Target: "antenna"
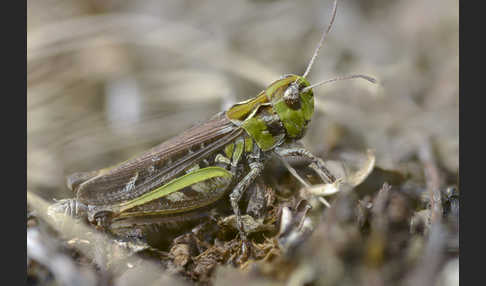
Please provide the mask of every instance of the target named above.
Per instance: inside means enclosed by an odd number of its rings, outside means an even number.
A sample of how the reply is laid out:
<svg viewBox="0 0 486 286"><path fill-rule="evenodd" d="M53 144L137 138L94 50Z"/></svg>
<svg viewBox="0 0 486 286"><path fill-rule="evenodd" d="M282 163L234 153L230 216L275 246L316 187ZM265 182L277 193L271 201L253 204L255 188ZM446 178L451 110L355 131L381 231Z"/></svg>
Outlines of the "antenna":
<svg viewBox="0 0 486 286"><path fill-rule="evenodd" d="M309 63L302 77L306 78L318 54L320 49L323 44L325 39L331 28L334 21L337 10L337 4L338 0L335 0L334 3L330 22L327 28L323 33L321 38L317 46Z"/></svg>
<svg viewBox="0 0 486 286"><path fill-rule="evenodd" d="M366 75L360 74L354 74L356 75L351 75L338 77L320 82L306 87L302 89L302 92L306 92L311 89L318 86L337 81L342 80L346 80L350 79L359 78L364 79L372 83L377 83L377 80L374 78Z"/></svg>

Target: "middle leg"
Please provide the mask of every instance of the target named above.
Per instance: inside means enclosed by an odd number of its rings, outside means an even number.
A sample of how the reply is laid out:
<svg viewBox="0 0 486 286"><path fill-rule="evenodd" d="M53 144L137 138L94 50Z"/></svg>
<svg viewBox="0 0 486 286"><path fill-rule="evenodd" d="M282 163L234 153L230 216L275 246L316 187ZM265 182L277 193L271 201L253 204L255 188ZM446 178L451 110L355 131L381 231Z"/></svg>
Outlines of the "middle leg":
<svg viewBox="0 0 486 286"><path fill-rule="evenodd" d="M230 200L234 213L236 217L237 225L240 236L242 240L247 240L246 234L244 230L243 225L241 218L241 213L239 205L239 202L246 189L253 183L258 176L262 173L264 165L262 162L253 162L249 164L251 169L249 173L237 184L230 195Z"/></svg>

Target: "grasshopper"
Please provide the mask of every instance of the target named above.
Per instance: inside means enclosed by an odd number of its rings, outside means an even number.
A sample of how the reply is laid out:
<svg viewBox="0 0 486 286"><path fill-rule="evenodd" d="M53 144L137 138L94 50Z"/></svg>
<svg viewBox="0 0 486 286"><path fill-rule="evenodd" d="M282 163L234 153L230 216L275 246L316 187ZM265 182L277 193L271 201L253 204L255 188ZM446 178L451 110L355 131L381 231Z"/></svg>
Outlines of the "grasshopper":
<svg viewBox="0 0 486 286"><path fill-rule="evenodd" d="M303 137L314 112L314 101L313 88L332 81L353 78L361 78L375 83L373 78L363 75L354 75L336 78L311 85L306 78L331 27L336 14L337 0L334 3L331 19L303 75L288 74L272 83L255 97L235 104L227 110L217 114L205 122L191 128L136 157L112 167L90 172L76 173L68 177L67 182L75 197L58 201L49 207L48 212L52 215L60 213L85 218L90 222L114 232L121 228L132 228L137 225L158 223L172 221L197 213L228 197L235 215L240 237L243 241L248 240L243 228L239 202L245 191L263 171L265 162L272 156L302 158L313 163L324 175L320 177L331 183L336 181L335 176L327 169L322 160L303 147L296 147L296 142Z"/></svg>

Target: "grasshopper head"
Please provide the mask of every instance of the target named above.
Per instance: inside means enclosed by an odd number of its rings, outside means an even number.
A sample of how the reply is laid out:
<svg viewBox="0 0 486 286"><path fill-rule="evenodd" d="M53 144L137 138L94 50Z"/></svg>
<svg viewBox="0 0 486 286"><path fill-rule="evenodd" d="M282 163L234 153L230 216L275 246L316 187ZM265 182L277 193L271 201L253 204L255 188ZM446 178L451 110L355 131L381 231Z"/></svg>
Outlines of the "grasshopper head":
<svg viewBox="0 0 486 286"><path fill-rule="evenodd" d="M262 150L267 151L279 145L287 139L298 139L302 138L313 114L314 110L314 99L312 90L309 88L310 84L304 77L296 75L286 75L271 84L256 97L252 99L238 103L233 106L226 112L226 116L236 124L244 128Z"/></svg>
<svg viewBox="0 0 486 286"><path fill-rule="evenodd" d="M298 139L302 138L314 112L314 99L312 90L304 90L304 88L310 86L309 82L304 77L296 75L288 75L283 78L275 82L267 88L266 93L272 104L274 110L278 116L284 127L286 132L286 136L293 139Z"/></svg>

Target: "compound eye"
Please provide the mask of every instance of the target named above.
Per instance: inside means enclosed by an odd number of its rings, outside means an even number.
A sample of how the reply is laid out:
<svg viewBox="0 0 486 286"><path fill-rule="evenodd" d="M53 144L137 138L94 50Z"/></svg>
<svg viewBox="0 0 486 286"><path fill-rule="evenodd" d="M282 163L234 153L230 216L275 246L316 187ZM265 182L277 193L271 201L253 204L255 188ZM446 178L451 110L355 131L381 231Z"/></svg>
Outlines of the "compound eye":
<svg viewBox="0 0 486 286"><path fill-rule="evenodd" d="M298 85L292 84L285 90L283 98L285 102L288 107L294 110L300 109L301 105L299 91Z"/></svg>

